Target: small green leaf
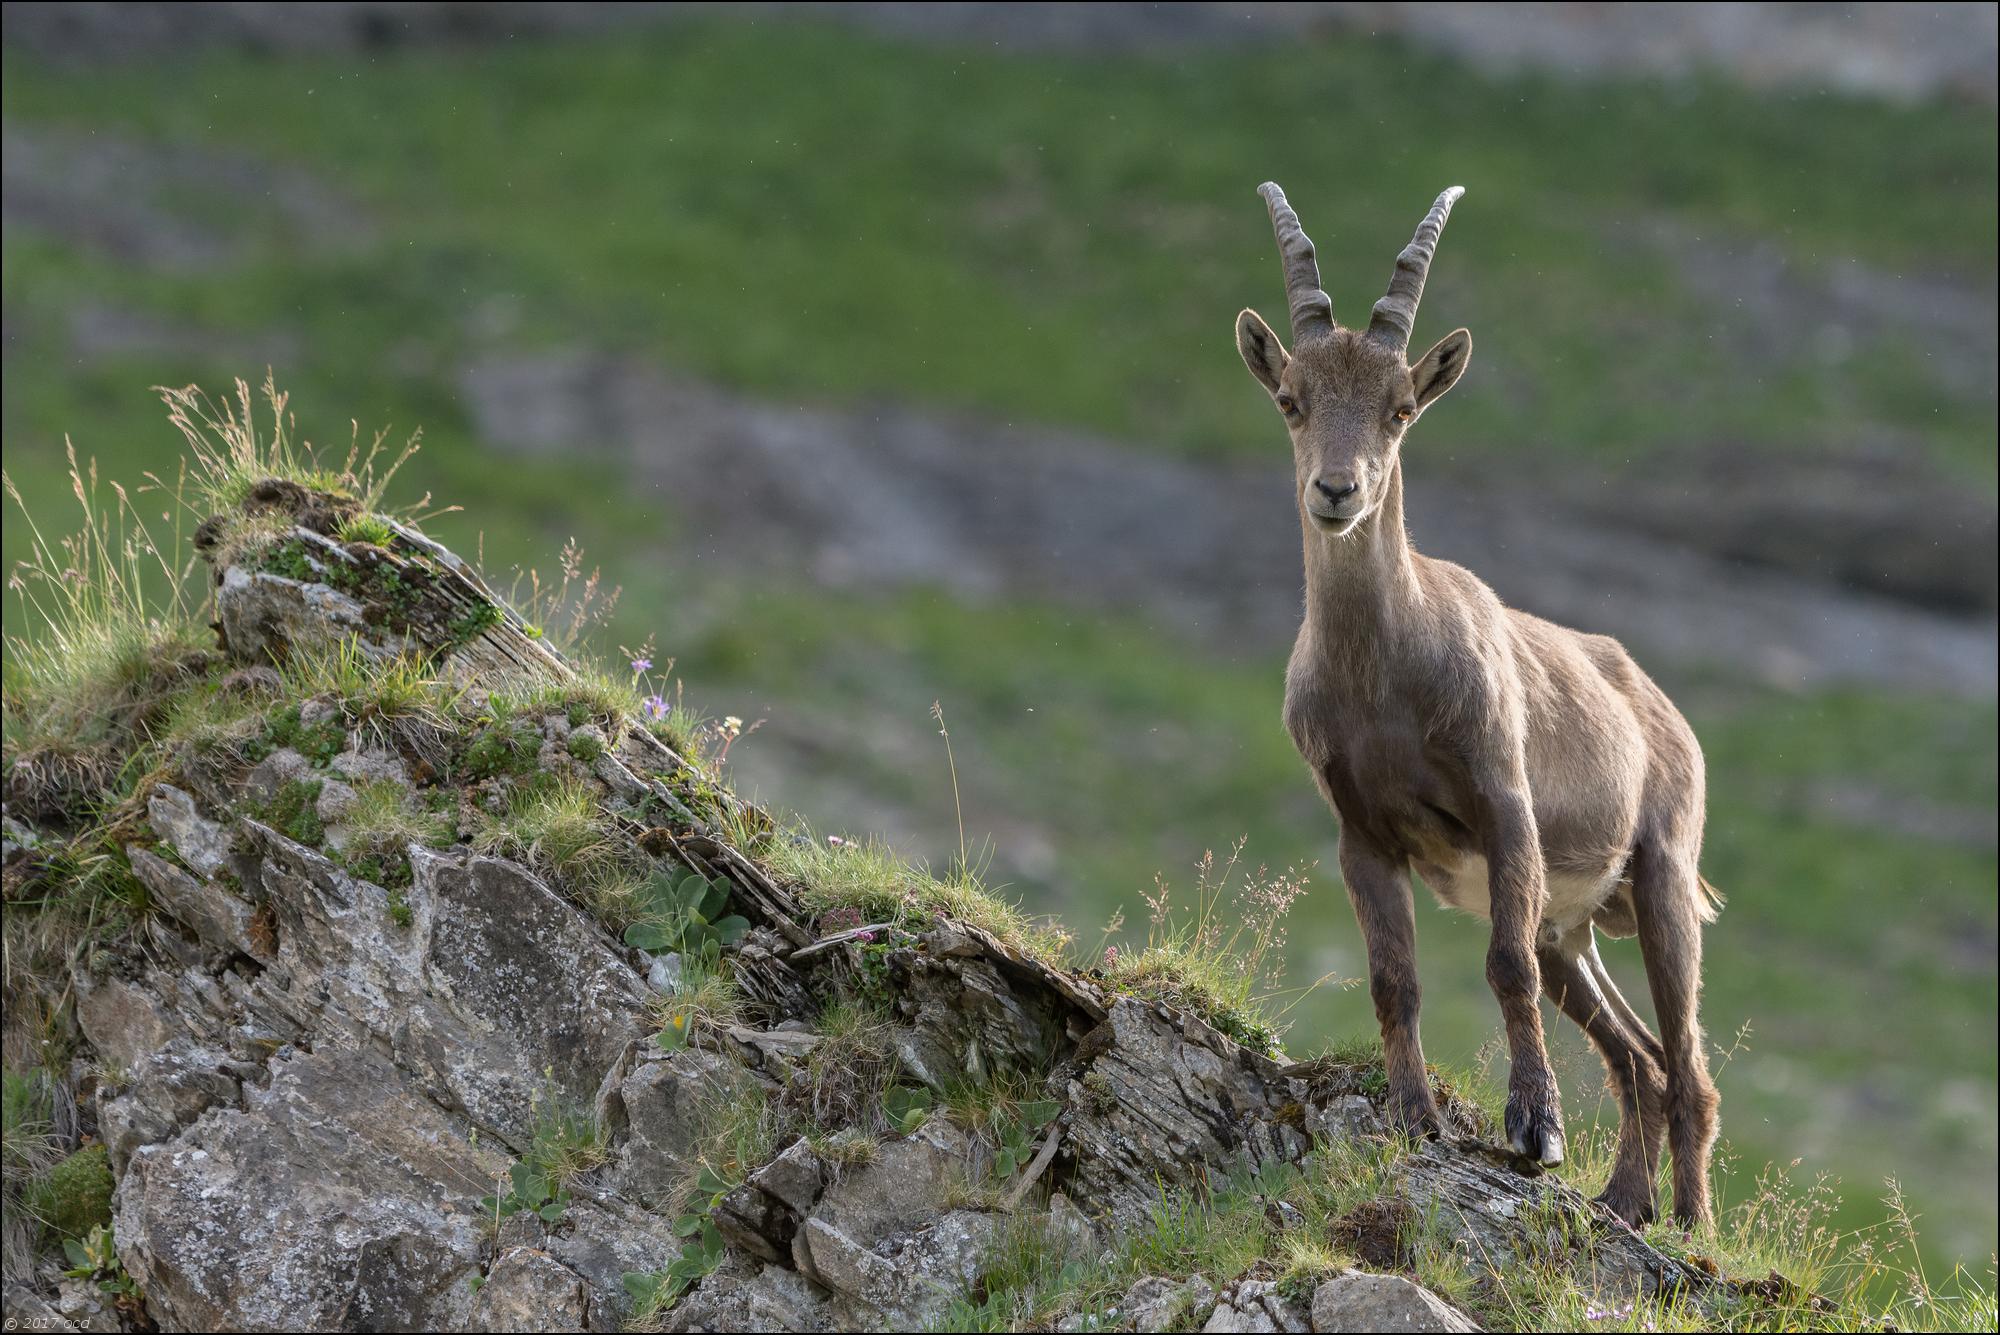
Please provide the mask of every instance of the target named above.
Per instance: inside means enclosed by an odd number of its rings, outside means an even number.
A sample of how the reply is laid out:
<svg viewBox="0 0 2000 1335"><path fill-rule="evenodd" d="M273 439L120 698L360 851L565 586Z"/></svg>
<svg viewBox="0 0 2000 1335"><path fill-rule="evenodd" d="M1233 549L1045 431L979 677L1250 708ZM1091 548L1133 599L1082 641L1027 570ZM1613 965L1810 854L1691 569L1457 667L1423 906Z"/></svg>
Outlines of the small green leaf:
<svg viewBox="0 0 2000 1335"><path fill-rule="evenodd" d="M727 908L728 896L728 887L726 883L719 882L713 883L704 882L702 896L700 902L700 910L704 919L712 921Z"/></svg>
<svg viewBox="0 0 2000 1335"><path fill-rule="evenodd" d="M734 944L742 939L750 929L750 923L739 915L730 915L714 922L713 926L721 943L725 945Z"/></svg>
<svg viewBox="0 0 2000 1335"><path fill-rule="evenodd" d="M884 1112L898 1131L907 1134L921 1124L933 1106L932 1096L930 1090L901 1086L891 1086L884 1090L882 1097Z"/></svg>
<svg viewBox="0 0 2000 1335"><path fill-rule="evenodd" d="M559 1221L564 1211L564 1201L558 1200L543 1206L537 1213L544 1222L553 1224Z"/></svg>
<svg viewBox="0 0 2000 1335"><path fill-rule="evenodd" d="M629 925L624 934L625 943L630 946L656 953L667 950L677 938L670 935L665 928L651 921L642 921Z"/></svg>
<svg viewBox="0 0 2000 1335"><path fill-rule="evenodd" d="M1060 1114L1062 1107L1060 1102L1052 1100L1038 1100L1020 1104L1020 1115L1030 1128L1037 1130L1044 1128Z"/></svg>

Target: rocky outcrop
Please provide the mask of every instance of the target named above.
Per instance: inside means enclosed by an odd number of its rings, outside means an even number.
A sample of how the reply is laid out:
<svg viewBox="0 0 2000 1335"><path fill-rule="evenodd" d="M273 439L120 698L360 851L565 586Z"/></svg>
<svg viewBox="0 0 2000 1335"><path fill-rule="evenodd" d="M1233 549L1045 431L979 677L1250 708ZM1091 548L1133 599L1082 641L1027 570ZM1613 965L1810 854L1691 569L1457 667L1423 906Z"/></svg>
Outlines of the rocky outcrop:
<svg viewBox="0 0 2000 1335"><path fill-rule="evenodd" d="M96 1075L78 1086L84 1118L111 1156L117 1260L160 1329L617 1329L635 1318L669 1329L909 1329L938 1323L976 1291L1002 1242L1032 1233L1070 1257L1093 1256L1151 1222L1164 1194L1333 1146L1386 1141L1370 1068L1251 1051L1194 1015L1055 966L977 927L913 905L897 923L822 931L794 894L719 832L756 819L633 719L574 720L560 703L518 723L519 779L459 763L437 719L384 717L317 697L290 703L283 736L230 766L207 759L148 787L120 837L152 911L131 937L99 947L74 975L75 1019ZM569 670L452 555L399 528L391 550L321 533L324 506L273 487L252 500L299 518L283 573L229 564L217 577L225 648L247 667L344 635L368 658L422 648L472 692L527 668L560 685ZM621 857L719 882L748 927L721 950L716 968L734 983L730 1009L699 1011L687 997L690 961L627 946L531 849L506 858L445 835L360 859L344 830L363 789L423 811L501 811L544 770L588 795ZM1478 1144L1431 1143L1401 1157L1388 1188L1472 1258L1547 1252L1548 1219L1558 1218L1578 1280L1617 1296L1715 1290L1707 1274L1659 1253L1556 1182ZM1173 1323L1211 1330L1473 1329L1464 1316L1404 1279L1343 1274L1308 1294L1258 1273L1143 1277L1100 1321L1142 1330ZM1002 1076L1038 1116L944 1115L945 1102ZM874 1018L867 1051L821 1021L858 997ZM9 821L10 878L38 854L39 836ZM10 1316L60 1302L53 1287L8 1297ZM561 1159L548 1148L552 1116L574 1131Z"/></svg>

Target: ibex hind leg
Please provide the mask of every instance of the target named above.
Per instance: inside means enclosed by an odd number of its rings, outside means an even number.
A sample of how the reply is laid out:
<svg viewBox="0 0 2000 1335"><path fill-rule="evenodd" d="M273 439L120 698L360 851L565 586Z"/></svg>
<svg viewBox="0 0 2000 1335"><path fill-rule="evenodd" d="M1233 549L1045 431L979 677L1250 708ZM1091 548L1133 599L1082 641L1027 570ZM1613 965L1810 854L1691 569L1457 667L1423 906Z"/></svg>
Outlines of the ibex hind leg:
<svg viewBox="0 0 2000 1335"><path fill-rule="evenodd" d="M1597 1199L1630 1226L1640 1227L1656 1218L1654 1184L1665 1128L1665 1083L1658 1041L1631 1014L1602 970L1591 928L1587 925L1540 951L1543 988L1561 1011L1583 1030L1601 1056L1619 1100L1621 1115L1617 1155L1607 1187Z"/></svg>
<svg viewBox="0 0 2000 1335"><path fill-rule="evenodd" d="M1633 862L1634 898L1639 938L1659 1024L1665 1066L1667 1139L1673 1162L1674 1218L1683 1228L1711 1222L1709 1182L1710 1153L1717 1133L1719 1097L1708 1072L1698 1011L1701 985L1703 890L1691 855L1679 849L1643 841Z"/></svg>

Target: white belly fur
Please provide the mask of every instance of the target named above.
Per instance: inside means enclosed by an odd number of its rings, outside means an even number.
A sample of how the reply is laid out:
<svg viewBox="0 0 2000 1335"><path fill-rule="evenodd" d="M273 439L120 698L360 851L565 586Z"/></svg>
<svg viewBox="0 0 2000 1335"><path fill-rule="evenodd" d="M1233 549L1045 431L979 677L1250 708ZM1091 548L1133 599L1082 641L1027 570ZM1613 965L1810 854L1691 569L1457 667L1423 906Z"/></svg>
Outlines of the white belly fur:
<svg viewBox="0 0 2000 1335"><path fill-rule="evenodd" d="M1553 936L1563 935L1589 921L1594 913L1610 897L1618 882L1614 871L1598 877L1547 876L1542 917L1543 932ZM1442 904L1490 920L1491 915L1488 862L1483 856L1469 855L1453 866L1423 865L1417 870Z"/></svg>

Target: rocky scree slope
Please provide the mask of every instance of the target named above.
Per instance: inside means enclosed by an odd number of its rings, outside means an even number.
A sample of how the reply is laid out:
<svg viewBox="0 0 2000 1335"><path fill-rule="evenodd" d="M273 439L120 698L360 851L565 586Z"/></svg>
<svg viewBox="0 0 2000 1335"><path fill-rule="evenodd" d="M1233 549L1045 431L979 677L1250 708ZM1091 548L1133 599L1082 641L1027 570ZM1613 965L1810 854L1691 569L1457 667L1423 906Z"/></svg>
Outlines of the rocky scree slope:
<svg viewBox="0 0 2000 1335"><path fill-rule="evenodd" d="M1269 1254L1341 1255L1339 1263L1204 1274L1168 1266L1047 1317L1064 1329L1472 1329L1471 1318L1402 1276L1418 1234L1479 1275L1530 1255L1609 1303L1671 1292L1700 1307L1741 1301L1741 1288L1648 1246L1550 1175L1520 1168L1480 1139L1401 1146L1383 1125L1372 1063L1289 1059L1243 1046L1200 1016L1049 963L1020 932L959 919L919 894L880 922L775 869L788 834L729 794L665 727L617 709L615 693L571 668L463 562L410 527L379 519L358 542L352 501L271 480L196 537L212 564L217 650L169 668L199 682L222 721L185 743L104 821L148 911L71 953L72 970L9 980L8 1053L60 1041L76 1139L102 1143L113 1175L113 1260L63 1279L49 1258L9 1275L6 1315L97 1329L905 1329L960 1320L990 1295L995 1255L1033 1245L1083 1259L1107 1253L1213 1185L1278 1165L1379 1164L1379 1190L1309 1248L1284 1245L1300 1211L1272 1195ZM89 822L74 762L18 749L7 757L6 882L10 914L63 866L59 851ZM606 869L728 897L698 917L608 892Z"/></svg>

